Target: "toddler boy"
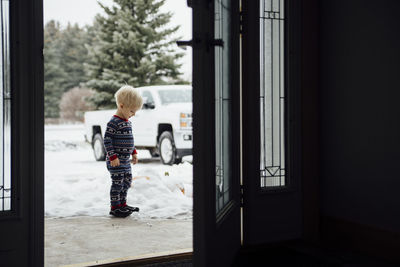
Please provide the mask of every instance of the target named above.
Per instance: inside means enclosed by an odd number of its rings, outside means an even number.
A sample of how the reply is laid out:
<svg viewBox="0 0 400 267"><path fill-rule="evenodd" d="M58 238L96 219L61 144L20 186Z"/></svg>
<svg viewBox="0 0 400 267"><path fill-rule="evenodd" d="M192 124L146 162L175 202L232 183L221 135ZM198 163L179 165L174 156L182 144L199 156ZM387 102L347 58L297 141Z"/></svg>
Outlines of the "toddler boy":
<svg viewBox="0 0 400 267"><path fill-rule="evenodd" d="M135 149L131 123L129 120L142 106L143 101L138 91L131 86L125 85L120 88L115 94L117 109L116 113L108 122L104 137L104 144L107 156L106 159L107 168L111 175L112 183L110 192L111 206L110 215L117 217L126 217L135 211L139 211L139 207L131 207L126 204L127 192L131 185L132 180L131 163L135 164L138 162L136 149ZM133 158L130 160L131 154Z"/></svg>

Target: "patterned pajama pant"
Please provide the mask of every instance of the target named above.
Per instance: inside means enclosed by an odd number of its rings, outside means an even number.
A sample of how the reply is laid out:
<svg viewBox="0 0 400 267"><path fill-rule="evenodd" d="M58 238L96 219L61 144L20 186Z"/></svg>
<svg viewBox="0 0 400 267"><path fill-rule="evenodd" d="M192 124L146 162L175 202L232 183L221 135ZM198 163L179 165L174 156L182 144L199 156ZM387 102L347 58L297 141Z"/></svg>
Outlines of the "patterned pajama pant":
<svg viewBox="0 0 400 267"><path fill-rule="evenodd" d="M116 206L122 203L126 203L127 196L127 192L131 186L132 180L132 176L130 162L123 162L121 159L120 166L116 167L112 167L107 161L107 167L111 175L112 182L111 186L110 193L111 206Z"/></svg>

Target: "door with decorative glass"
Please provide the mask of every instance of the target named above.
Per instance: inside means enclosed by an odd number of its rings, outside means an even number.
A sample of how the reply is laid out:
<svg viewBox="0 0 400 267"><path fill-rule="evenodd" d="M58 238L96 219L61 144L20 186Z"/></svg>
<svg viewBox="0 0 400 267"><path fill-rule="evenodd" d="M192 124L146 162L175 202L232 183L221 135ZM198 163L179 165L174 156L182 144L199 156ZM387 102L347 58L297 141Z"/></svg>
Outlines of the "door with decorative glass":
<svg viewBox="0 0 400 267"><path fill-rule="evenodd" d="M239 82L239 0L222 0L193 1L193 67L194 137L193 142L194 164L194 262L200 266L229 266L240 247L240 158L239 135L240 129Z"/></svg>
<svg viewBox="0 0 400 267"><path fill-rule="evenodd" d="M25 1L19 0L0 0L0 134L0 243L0 266L44 266L44 219L43 146L43 64L42 49L43 45L42 0Z"/></svg>
<svg viewBox="0 0 400 267"><path fill-rule="evenodd" d="M255 1L243 1L243 89L243 108L243 190L244 194L243 215L243 241L245 245L249 245L294 239L301 237L302 216L301 203L299 157L299 146L298 107L299 83L294 83L298 78L298 51L299 15L299 1L277 0L259 0Z"/></svg>

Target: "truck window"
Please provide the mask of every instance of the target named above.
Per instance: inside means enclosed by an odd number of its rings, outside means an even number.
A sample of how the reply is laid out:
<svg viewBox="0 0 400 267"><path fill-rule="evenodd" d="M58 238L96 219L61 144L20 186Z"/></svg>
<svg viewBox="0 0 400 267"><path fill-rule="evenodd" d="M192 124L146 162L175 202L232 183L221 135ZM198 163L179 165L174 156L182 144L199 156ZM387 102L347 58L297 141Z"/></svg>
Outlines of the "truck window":
<svg viewBox="0 0 400 267"><path fill-rule="evenodd" d="M151 93L148 91L143 91L142 93L142 97L148 100L145 101L148 103L154 103L154 100Z"/></svg>
<svg viewBox="0 0 400 267"><path fill-rule="evenodd" d="M158 92L162 103L163 105L173 103L187 103L192 102L192 91L190 90L159 90Z"/></svg>

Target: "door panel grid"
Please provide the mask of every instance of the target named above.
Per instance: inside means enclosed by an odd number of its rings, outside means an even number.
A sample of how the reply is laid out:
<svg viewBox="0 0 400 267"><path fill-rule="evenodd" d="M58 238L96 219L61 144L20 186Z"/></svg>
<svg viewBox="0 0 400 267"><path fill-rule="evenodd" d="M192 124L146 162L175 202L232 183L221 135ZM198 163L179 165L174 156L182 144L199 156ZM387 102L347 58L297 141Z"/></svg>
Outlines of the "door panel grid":
<svg viewBox="0 0 400 267"><path fill-rule="evenodd" d="M1 55L0 62L0 90L1 94L0 103L0 121L1 133L0 148L1 152L0 171L2 176L0 179L0 212L11 210L11 102L10 79L10 70L9 27L9 0L1 0L0 9L0 26L1 30L0 41L0 51Z"/></svg>
<svg viewBox="0 0 400 267"><path fill-rule="evenodd" d="M229 42L230 32L229 14L230 10L230 1L224 0L215 0L214 21L214 38L223 40L224 46L215 46L214 50L215 56L215 121L216 173L216 213L219 213L231 199L231 184L230 147L231 143L230 136L230 130L231 126L230 119L230 113L231 104L230 91L229 68L230 64L229 59L230 46Z"/></svg>
<svg viewBox="0 0 400 267"><path fill-rule="evenodd" d="M261 0L260 3L260 104L260 147L260 176L262 188L275 187L281 187L286 185L285 160L285 112L284 71L284 0Z"/></svg>

